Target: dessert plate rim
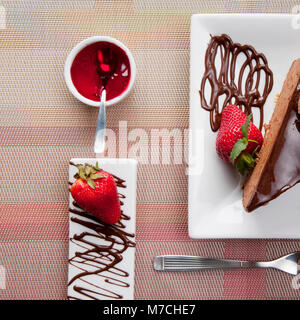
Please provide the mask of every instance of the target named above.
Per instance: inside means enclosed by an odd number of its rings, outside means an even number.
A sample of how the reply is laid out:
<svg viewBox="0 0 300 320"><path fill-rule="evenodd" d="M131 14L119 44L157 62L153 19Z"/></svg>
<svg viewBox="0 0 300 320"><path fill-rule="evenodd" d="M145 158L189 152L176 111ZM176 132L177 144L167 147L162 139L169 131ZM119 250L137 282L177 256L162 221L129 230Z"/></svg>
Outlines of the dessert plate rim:
<svg viewBox="0 0 300 320"><path fill-rule="evenodd" d="M125 195L122 198L122 207L124 214L130 216L129 220L122 220L122 224L126 225L125 229L121 228L119 229L134 234L134 238L130 239L136 243L136 194L137 172L137 160L124 158L102 158L96 157L94 158L71 158L69 166L69 181L71 182L75 180L73 176L77 169L70 164L88 163L94 165L98 162L100 168L120 178L125 180L124 186L117 187L120 194ZM103 272L103 276L99 278L90 275L85 280L93 281L97 290L101 287L105 289L109 292L121 294L124 300L130 300L134 299L135 258L135 254L136 248L130 246L122 253L123 258L118 264L118 268L123 269L129 274L126 278L114 275L116 283L125 281L130 286L113 286L114 282L107 282L100 279L107 277L111 278L113 273ZM76 217L73 212L69 211L69 242L68 255L69 259L74 258L76 252L82 249L72 242L72 238L74 234L78 234L87 231L86 227L75 222L71 221L71 217ZM85 297L73 289L74 285L86 285L87 281L78 283L76 279L72 284L67 286L67 290L68 296L80 298L85 301ZM72 280L79 272L69 261L68 266L68 282ZM69 205L71 209L77 209L74 205L70 191L69 193ZM81 219L93 222L90 218L84 217ZM100 238L96 240L98 245L101 243L102 239ZM104 296L101 296L101 299L108 299Z"/></svg>
<svg viewBox="0 0 300 320"><path fill-rule="evenodd" d="M190 130L189 163L194 165L196 155L201 172L193 175L193 167L189 172L188 201L188 232L190 237L194 239L227 239L234 238L257 239L300 239L300 231L295 227L300 225L300 215L295 212L300 209L300 204L295 203L289 204L300 190L300 184L294 187L269 204L250 213L245 212L242 207L240 181L221 160L217 159L214 146L207 143L215 140L209 126L208 112L200 108L199 86L204 70L204 57L209 39L209 35L228 34L234 42L251 45L259 52L265 53L274 74L274 86L266 102L266 112L265 123L269 121L272 112L270 111L275 105L273 101L276 93L280 92L284 80L293 61L298 58L293 39L300 31L291 29L291 23L296 14L194 14L191 18L190 59ZM281 61L278 57L284 53L288 61ZM272 36L271 31L276 34L277 28L282 28L278 35ZM225 186L229 186L225 193L219 190ZM215 171L215 174L206 174L207 170ZM234 30L235 25L240 25L240 30ZM221 179L217 184L212 181L217 179ZM300 43L296 48L300 53ZM277 44L283 42L282 48ZM282 207L286 208L283 215ZM215 193L215 199L211 194ZM274 49L278 51L273 54ZM228 177L228 182L224 182Z"/></svg>

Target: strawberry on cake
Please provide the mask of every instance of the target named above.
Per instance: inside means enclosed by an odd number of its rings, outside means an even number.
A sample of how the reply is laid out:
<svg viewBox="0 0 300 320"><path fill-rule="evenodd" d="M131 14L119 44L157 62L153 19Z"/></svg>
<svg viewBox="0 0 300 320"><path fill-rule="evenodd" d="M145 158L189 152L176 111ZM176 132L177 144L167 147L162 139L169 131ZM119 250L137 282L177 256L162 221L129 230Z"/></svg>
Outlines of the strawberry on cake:
<svg viewBox="0 0 300 320"><path fill-rule="evenodd" d="M253 169L255 165L255 159L260 148L263 142L263 137L261 132L250 120L252 115L247 116L235 105L230 105L225 107L222 113L221 123L216 140L216 150L219 157L223 160L234 165L241 174L243 175L249 170Z"/></svg>

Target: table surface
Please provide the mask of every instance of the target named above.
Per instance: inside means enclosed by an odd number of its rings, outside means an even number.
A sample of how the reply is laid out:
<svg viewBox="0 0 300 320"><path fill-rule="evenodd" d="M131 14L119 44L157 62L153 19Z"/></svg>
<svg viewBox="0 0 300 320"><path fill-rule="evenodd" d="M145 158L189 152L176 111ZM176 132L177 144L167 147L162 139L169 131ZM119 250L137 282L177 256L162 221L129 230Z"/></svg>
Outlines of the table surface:
<svg viewBox="0 0 300 320"><path fill-rule="evenodd" d="M119 104L107 109L107 127L119 133L119 121L127 121L127 129L133 140L126 142L124 134L117 135L116 144L121 147L116 156L128 156L123 145L130 147L134 141L135 129L144 129L145 137L140 142L142 152L136 156L139 160L137 201L135 299L299 299L300 291L292 288L293 277L273 270L211 271L188 273L155 273L150 262L154 256L162 254L184 254L243 259L270 259L300 248L300 240L209 240L197 241L189 239L187 229L187 179L185 163L157 164L148 162L150 155L156 157L164 153L160 144L149 151L147 142L154 129L175 129L183 135L188 127L189 113L189 56L190 16L194 13L290 13L298 1L211 1L189 0L182 1L162 0L122 0L118 1L76 0L16 1L1 0L0 19L5 13L6 25L0 24L0 131L1 162L0 167L1 184L0 203L0 260L1 270L5 269L6 288L0 288L0 299L66 299L68 240L68 160L73 157L94 157L93 143L97 114L97 109L80 104L67 90L63 76L64 61L72 47L84 38L94 35L109 35L120 40L130 48L137 63L137 75L135 87L131 95ZM188 147L182 138L176 149L186 153Z"/></svg>

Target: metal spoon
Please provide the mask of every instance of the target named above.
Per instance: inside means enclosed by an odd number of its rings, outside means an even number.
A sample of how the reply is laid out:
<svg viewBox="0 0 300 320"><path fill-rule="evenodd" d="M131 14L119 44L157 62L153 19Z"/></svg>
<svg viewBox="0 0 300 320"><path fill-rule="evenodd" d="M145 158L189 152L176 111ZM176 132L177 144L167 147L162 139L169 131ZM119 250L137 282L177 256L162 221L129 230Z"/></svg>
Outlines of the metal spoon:
<svg viewBox="0 0 300 320"><path fill-rule="evenodd" d="M110 47L103 50L99 50L97 54L97 71L100 76L101 81L102 85L101 92L100 104L97 123L96 127L96 131L94 145L94 153L103 153L105 149L106 125L106 86L108 81L110 80L116 69L117 61Z"/></svg>
<svg viewBox="0 0 300 320"><path fill-rule="evenodd" d="M100 105L98 115L95 138L94 145L94 153L103 153L105 148L106 127L106 104L105 106L106 100L106 90L104 89L103 88L100 101Z"/></svg>

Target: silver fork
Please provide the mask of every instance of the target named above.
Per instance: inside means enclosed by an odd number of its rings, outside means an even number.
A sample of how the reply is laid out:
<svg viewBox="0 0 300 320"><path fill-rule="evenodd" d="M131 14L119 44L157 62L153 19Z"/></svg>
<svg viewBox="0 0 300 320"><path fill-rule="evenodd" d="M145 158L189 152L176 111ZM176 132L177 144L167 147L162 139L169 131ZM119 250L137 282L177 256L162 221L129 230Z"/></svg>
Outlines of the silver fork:
<svg viewBox="0 0 300 320"><path fill-rule="evenodd" d="M216 259L206 258L197 256L169 255L159 256L155 257L153 261L154 269L158 271L193 271L197 270L218 269L246 268L271 268L279 270L293 275L297 275L300 270L299 266L300 264L300 252L295 252L271 261L265 261L261 262L255 261L240 261L236 260Z"/></svg>

